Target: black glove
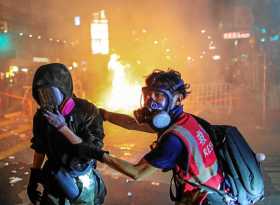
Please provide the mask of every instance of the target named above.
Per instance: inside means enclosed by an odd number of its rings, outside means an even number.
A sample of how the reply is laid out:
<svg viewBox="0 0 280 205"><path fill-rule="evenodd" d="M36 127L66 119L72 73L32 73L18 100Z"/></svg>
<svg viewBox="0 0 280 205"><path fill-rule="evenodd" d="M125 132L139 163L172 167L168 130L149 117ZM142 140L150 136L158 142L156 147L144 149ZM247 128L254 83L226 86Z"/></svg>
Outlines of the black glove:
<svg viewBox="0 0 280 205"><path fill-rule="evenodd" d="M27 189L27 194L29 198L32 203L32 204L36 204L36 202L41 200L41 192L37 191L38 185L38 184L41 180L42 176L42 171L40 169L36 169L32 168L31 169L30 175L29 182Z"/></svg>
<svg viewBox="0 0 280 205"><path fill-rule="evenodd" d="M110 153L106 151L105 151L100 148L99 148L96 146L87 144L87 143L84 142L82 143L72 145L72 151L73 155L77 156L84 159L95 159L101 162L103 162L103 157L105 153Z"/></svg>

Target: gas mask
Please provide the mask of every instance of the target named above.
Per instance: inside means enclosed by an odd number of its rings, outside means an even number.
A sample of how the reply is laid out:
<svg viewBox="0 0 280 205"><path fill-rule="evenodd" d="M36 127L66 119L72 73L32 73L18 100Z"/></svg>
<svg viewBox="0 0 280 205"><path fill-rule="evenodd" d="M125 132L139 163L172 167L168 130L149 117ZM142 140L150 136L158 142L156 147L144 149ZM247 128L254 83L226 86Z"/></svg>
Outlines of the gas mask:
<svg viewBox="0 0 280 205"><path fill-rule="evenodd" d="M42 87L38 89L38 93L39 103L42 110L46 110L52 112L53 112L58 109L58 108L61 104L63 102L64 96L62 92L56 87L50 86L45 86L47 87Z"/></svg>
<svg viewBox="0 0 280 205"><path fill-rule="evenodd" d="M140 123L148 123L152 126L157 129L161 129L165 128L169 126L171 122L171 117L169 113L169 112L174 106L174 98L172 94L168 90L162 89L154 89L147 87L143 87L142 90L142 103L141 108L135 111L134 112L135 119Z"/></svg>
<svg viewBox="0 0 280 205"><path fill-rule="evenodd" d="M38 96L41 109L45 112L46 111L55 112L58 110L60 111L63 116L65 116L69 114L73 109L75 105L74 100L71 98L64 99L64 95L63 94L57 87L51 86L45 86L47 87L42 87L38 89Z"/></svg>

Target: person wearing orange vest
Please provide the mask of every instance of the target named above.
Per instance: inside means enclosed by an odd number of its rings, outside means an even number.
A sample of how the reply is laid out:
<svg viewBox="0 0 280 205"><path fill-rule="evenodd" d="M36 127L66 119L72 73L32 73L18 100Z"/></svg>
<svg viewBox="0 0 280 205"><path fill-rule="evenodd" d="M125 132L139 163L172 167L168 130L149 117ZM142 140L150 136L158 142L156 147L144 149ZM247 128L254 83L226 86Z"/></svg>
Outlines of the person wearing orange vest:
<svg viewBox="0 0 280 205"><path fill-rule="evenodd" d="M107 152L93 146L87 144L76 138L76 136L64 127L60 131L70 140L77 139L77 143L73 145L73 152L80 155L89 156L102 162L114 169L136 180L152 174L158 170L168 171L172 169L176 193L176 197L171 193L171 197L175 202L176 205L222 205L226 204L222 196L214 192L210 192L202 189L197 185L202 184L213 189L217 190L221 189L224 179L215 154L213 145L208 134L192 115L184 112L182 101L189 93L190 85L185 83L181 77L180 73L173 70L164 71L156 70L146 78L146 86L142 88L143 99L143 103L142 107L134 112L135 118L102 110L104 119L116 124L125 128L157 133L158 137L151 151L144 156L138 163L134 164L112 156ZM50 122L59 127L59 122L64 120L61 115L48 112L45 115Z"/></svg>

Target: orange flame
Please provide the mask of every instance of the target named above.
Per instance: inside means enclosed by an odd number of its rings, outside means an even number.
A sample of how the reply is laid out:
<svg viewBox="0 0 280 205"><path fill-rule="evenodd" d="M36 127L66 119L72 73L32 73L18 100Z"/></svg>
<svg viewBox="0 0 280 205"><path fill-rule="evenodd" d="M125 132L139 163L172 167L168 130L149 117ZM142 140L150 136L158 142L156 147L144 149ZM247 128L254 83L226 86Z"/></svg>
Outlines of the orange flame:
<svg viewBox="0 0 280 205"><path fill-rule="evenodd" d="M132 83L129 82L127 77L126 74L126 70L130 67L129 65L125 65L120 62L120 56L116 54L112 54L108 63L108 69L112 72L113 76L112 85L112 89L110 94L107 98L105 107L113 111L117 111L125 113L130 113L139 106L140 102L141 94L141 86L136 80Z"/></svg>

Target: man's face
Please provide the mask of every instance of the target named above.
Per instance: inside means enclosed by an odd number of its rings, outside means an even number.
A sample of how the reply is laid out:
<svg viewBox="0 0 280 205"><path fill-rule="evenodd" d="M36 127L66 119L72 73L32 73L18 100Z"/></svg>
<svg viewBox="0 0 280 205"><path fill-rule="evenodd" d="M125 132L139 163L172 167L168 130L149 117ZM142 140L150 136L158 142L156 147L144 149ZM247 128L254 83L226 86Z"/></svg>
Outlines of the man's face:
<svg viewBox="0 0 280 205"><path fill-rule="evenodd" d="M38 89L38 94L40 107L44 109L46 109L50 111L53 111L59 107L63 101L64 97L62 92L56 87L50 86L45 86L47 87L42 87Z"/></svg>

